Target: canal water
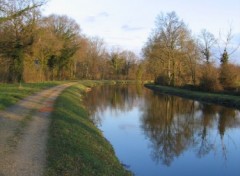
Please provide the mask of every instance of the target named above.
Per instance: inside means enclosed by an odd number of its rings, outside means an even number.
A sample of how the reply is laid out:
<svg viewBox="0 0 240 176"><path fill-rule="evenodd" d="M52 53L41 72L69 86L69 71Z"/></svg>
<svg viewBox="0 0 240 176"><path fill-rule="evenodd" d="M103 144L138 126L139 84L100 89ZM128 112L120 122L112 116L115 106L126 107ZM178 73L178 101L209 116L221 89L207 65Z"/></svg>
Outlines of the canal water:
<svg viewBox="0 0 240 176"><path fill-rule="evenodd" d="M117 156L127 169L131 170L136 176L176 176L174 175L191 176L213 175L222 176L240 176L240 112L237 110L209 104L205 104L195 101L163 94L149 90L140 85L116 85L114 86L107 86L95 87L88 94L85 101L93 121L103 133L105 137L112 145Z"/></svg>

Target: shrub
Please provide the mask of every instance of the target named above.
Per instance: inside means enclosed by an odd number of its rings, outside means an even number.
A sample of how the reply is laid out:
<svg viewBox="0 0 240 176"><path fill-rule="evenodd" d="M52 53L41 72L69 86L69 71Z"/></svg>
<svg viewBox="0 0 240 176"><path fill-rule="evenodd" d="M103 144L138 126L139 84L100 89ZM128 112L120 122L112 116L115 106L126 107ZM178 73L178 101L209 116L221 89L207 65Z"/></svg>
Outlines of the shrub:
<svg viewBox="0 0 240 176"><path fill-rule="evenodd" d="M232 64L230 64L224 63L226 64L222 64L220 70L220 77L219 79L222 86L225 90L235 89L238 85L237 86L238 78L238 71L237 67Z"/></svg>
<svg viewBox="0 0 240 176"><path fill-rule="evenodd" d="M155 80L155 83L161 85L169 85L169 79L167 75L163 74L159 75Z"/></svg>
<svg viewBox="0 0 240 176"><path fill-rule="evenodd" d="M202 66L202 72L200 78L200 88L205 91L218 91L222 90L222 87L219 80L219 70L212 65L211 63L208 63Z"/></svg>

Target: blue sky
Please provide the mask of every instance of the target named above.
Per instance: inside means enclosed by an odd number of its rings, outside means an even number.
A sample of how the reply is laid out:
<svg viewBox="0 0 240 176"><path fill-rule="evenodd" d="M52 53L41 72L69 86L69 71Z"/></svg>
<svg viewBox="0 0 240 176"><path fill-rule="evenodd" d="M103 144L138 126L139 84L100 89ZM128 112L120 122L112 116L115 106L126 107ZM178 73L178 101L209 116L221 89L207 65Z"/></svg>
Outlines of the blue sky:
<svg viewBox="0 0 240 176"><path fill-rule="evenodd" d="M196 36L204 27L206 29L218 37L219 31L226 32L231 25L232 27L236 42L240 43L240 0L50 0L44 8L44 14L48 15L53 13L62 15L63 14L67 15L77 21L81 28L83 33L89 36L97 36L104 39L109 47L113 46L118 48L132 50L139 54L151 31L154 28L156 16L162 12L168 12L175 11L181 20L182 19Z"/></svg>

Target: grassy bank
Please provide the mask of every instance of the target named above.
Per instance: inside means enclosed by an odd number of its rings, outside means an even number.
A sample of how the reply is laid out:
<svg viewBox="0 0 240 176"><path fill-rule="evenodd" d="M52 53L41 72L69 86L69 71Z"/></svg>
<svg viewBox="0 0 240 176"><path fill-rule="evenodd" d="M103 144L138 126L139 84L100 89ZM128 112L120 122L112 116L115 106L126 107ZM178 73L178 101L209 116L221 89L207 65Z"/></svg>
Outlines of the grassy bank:
<svg viewBox="0 0 240 176"><path fill-rule="evenodd" d="M2 110L9 106L13 105L14 104L25 97L30 95L43 89L58 85L64 83L63 81L58 82L56 82L58 81L54 82L34 83L22 83L21 85L19 84L6 84L0 83L0 110ZM135 81L120 81L122 80L116 81L103 80L99 81L84 81L84 84L88 86L91 86L95 84L121 84L138 83Z"/></svg>
<svg viewBox="0 0 240 176"><path fill-rule="evenodd" d="M123 175L130 175L130 173L124 169L116 157L112 147L102 134L89 119L87 111L83 106L82 102L82 98L85 93L87 86L92 86L98 82L85 81L69 88L62 93L57 100L52 116L52 120L49 131L48 150L47 155L47 168L45 174L51 176L56 175L60 176L65 175L73 176L77 175L88 176L93 176L100 175L98 176Z"/></svg>
<svg viewBox="0 0 240 176"><path fill-rule="evenodd" d="M216 93L209 93L197 91L192 91L179 88L175 88L171 87L157 85L151 84L147 84L144 86L153 90L161 92L161 93L174 95L182 97L199 101L207 103L211 103L235 108L240 109L240 98L239 96L223 94Z"/></svg>
<svg viewBox="0 0 240 176"><path fill-rule="evenodd" d="M61 82L47 82L43 83L24 83L20 85L18 84L1 84L0 82L0 110L1 110L9 106L14 104L21 99L22 99L27 96L39 91L43 89L51 87L63 83Z"/></svg>

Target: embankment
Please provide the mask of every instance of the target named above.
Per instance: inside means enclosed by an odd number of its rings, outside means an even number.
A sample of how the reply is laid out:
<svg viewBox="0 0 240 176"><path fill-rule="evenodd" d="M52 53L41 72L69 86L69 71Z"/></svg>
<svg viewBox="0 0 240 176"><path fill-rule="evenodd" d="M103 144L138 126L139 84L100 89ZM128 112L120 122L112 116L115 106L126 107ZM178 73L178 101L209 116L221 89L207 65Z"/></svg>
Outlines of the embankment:
<svg viewBox="0 0 240 176"><path fill-rule="evenodd" d="M161 92L161 93L173 95L194 100L200 101L200 102L216 104L224 106L233 108L240 109L240 97L236 95L231 95L215 93L209 93L197 91L192 91L179 88L170 87L157 85L151 84L145 84L145 88L146 87L155 91Z"/></svg>
<svg viewBox="0 0 240 176"><path fill-rule="evenodd" d="M89 89L89 87L94 85L94 82L84 81L67 89L58 97L51 117L52 119L49 131L49 137L47 147L48 148L47 155L47 161L48 161L45 175L67 175L71 176L78 175L86 176L93 175L115 175L113 176L122 175L131 175L131 173L125 169L116 157L113 149L109 142L104 137L100 131L91 121L87 110L83 104L83 97Z"/></svg>

